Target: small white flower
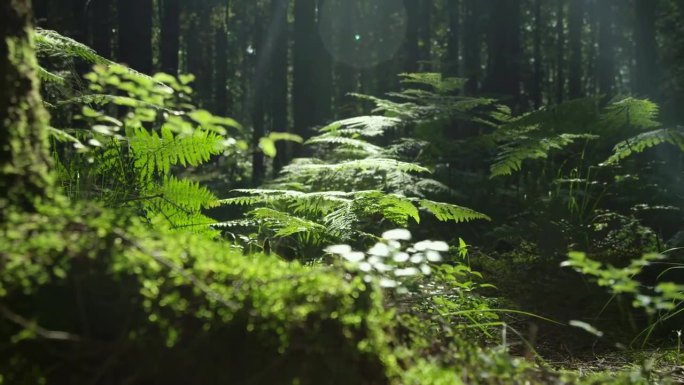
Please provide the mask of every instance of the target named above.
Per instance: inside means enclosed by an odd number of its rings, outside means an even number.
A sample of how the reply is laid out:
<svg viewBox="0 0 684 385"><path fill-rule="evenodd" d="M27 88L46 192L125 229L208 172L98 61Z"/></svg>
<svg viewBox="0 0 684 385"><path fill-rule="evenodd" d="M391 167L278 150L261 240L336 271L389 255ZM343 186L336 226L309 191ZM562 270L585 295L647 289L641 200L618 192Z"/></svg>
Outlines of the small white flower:
<svg viewBox="0 0 684 385"><path fill-rule="evenodd" d="M351 246L347 245L333 245L328 247L327 247L324 251L331 254L335 254L340 255L348 253L350 253L352 250Z"/></svg>
<svg viewBox="0 0 684 385"><path fill-rule="evenodd" d="M449 250L449 247L447 243L440 241L434 241L426 240L416 243L414 246L417 251L433 250L436 251L445 252Z"/></svg>
<svg viewBox="0 0 684 385"><path fill-rule="evenodd" d="M411 234L408 230L404 229L393 229L395 230L390 230L385 232L382 234L382 238L388 240L403 240L407 241L411 239Z"/></svg>
<svg viewBox="0 0 684 385"><path fill-rule="evenodd" d="M350 262L355 263L362 261L365 257L364 253L360 252L347 252L349 253L345 253L341 254L341 256Z"/></svg>
<svg viewBox="0 0 684 385"><path fill-rule="evenodd" d="M410 258L410 262L416 264L421 263L425 261L425 258L423 254L422 253L419 253L415 254Z"/></svg>
<svg viewBox="0 0 684 385"><path fill-rule="evenodd" d="M372 248L368 250L368 254L377 256L381 257L385 257L389 256L390 252L390 251L389 247L384 243L380 243L380 242L375 244Z"/></svg>
<svg viewBox="0 0 684 385"><path fill-rule="evenodd" d="M410 268L398 269L394 271L394 275L398 277L406 277L415 276L419 274L419 270L417 268L411 267Z"/></svg>
<svg viewBox="0 0 684 385"><path fill-rule="evenodd" d="M401 252L394 254L393 258L394 262L401 263L403 263L409 260L410 257L408 253L404 252Z"/></svg>
<svg viewBox="0 0 684 385"><path fill-rule="evenodd" d="M101 142L96 139L89 139L87 143L94 147L101 147L103 146Z"/></svg>
<svg viewBox="0 0 684 385"><path fill-rule="evenodd" d="M425 265L421 265L420 270L421 268L421 272L425 275L429 275L431 274L431 270L430 266L423 264Z"/></svg>
<svg viewBox="0 0 684 385"><path fill-rule="evenodd" d="M372 267L370 263L366 262L363 262L359 264L359 270L363 271L364 272L370 272L372 269Z"/></svg>
<svg viewBox="0 0 684 385"><path fill-rule="evenodd" d="M442 257L440 253L436 251L432 250L427 250L425 253L426 257L429 262L440 262L442 261Z"/></svg>
<svg viewBox="0 0 684 385"><path fill-rule="evenodd" d="M397 286L397 282L393 280L385 278L381 278L380 281L380 286L383 288L393 288Z"/></svg>
<svg viewBox="0 0 684 385"><path fill-rule="evenodd" d="M373 267L379 272L384 273L392 270L393 268L390 266L383 263L378 263L373 265Z"/></svg>

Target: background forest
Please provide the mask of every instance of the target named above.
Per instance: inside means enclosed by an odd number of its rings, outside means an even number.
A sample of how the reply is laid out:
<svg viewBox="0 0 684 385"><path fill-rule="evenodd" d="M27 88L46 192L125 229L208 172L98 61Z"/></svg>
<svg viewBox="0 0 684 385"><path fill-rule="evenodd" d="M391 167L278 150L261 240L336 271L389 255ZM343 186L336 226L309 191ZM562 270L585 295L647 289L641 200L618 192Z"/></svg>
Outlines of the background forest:
<svg viewBox="0 0 684 385"><path fill-rule="evenodd" d="M0 384L575 384L666 384L684 381L684 356L681 333L684 310L684 3L678 0L15 0L0 7L2 65L0 187L5 193L0 205Z"/></svg>

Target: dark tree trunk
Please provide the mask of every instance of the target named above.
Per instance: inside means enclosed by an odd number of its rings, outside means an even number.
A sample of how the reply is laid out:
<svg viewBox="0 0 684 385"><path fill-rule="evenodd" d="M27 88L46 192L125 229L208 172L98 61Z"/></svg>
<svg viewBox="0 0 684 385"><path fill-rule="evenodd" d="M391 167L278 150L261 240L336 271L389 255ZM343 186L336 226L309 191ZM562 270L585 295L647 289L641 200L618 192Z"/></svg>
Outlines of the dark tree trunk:
<svg viewBox="0 0 684 385"><path fill-rule="evenodd" d="M584 20L584 0L570 0L569 11L568 36L569 44L569 67L568 78L569 98L574 99L581 97L583 92L582 87L582 28Z"/></svg>
<svg viewBox="0 0 684 385"><path fill-rule="evenodd" d="M639 96L646 97L656 97L656 86L658 83L659 77L657 60L658 56L656 38L656 27L655 23L658 4L658 0L635 0L635 15L636 19L635 34L635 72L633 82L633 92Z"/></svg>
<svg viewBox="0 0 684 385"><path fill-rule="evenodd" d="M319 124L323 123L329 119L332 115L332 59L325 47L318 31L318 20L316 23L316 31L313 37L315 45L315 56L316 54L315 66L313 74L315 78L315 91L313 90L316 96L314 100L314 123ZM320 10L325 0L318 0L318 8Z"/></svg>
<svg viewBox="0 0 684 385"><path fill-rule="evenodd" d="M260 139L265 136L265 114L264 97L267 86L266 71L269 66L271 50L264 38L264 33L263 16L258 3L253 3L254 18L252 26L254 32L255 50L257 55L249 58L252 64L252 68L255 68L252 84L252 94L248 103L253 129L252 138L253 150L254 148L252 163L252 181L255 186L259 185L264 181L265 171L264 154L258 147Z"/></svg>
<svg viewBox="0 0 684 385"><path fill-rule="evenodd" d="M481 53L482 45L482 34L480 28L482 5L482 0L464 0L464 26L463 24L464 36L463 52L464 60L464 75L468 80L465 88L466 94L473 95L478 93L481 74L482 57Z"/></svg>
<svg viewBox="0 0 684 385"><path fill-rule="evenodd" d="M16 206L29 211L34 209L36 199L48 197L51 193L52 181L49 171L50 159L48 151L47 133L48 116L43 107L38 90L39 86L35 70L37 65L32 35L33 31L31 5L29 0L0 1L0 90L0 167L0 191L4 191L0 197L0 221L4 221L3 217L7 207Z"/></svg>
<svg viewBox="0 0 684 385"><path fill-rule="evenodd" d="M272 30L274 38L273 59L271 65L270 110L271 118L271 130L281 132L291 131L288 122L288 94L289 90L288 83L288 44L289 40L287 15L288 15L289 0L271 0ZM280 141L277 145L278 152L274 162L274 174L277 174L284 165L289 161L288 144Z"/></svg>
<svg viewBox="0 0 684 385"><path fill-rule="evenodd" d="M317 32L316 27L316 0L295 0L294 7L294 53L293 105L294 127L295 133L305 138L310 136L309 129L316 124L311 110L315 104L316 94L311 91L316 89L315 78L311 75L316 71L315 54L317 46L316 39Z"/></svg>
<svg viewBox="0 0 684 385"><path fill-rule="evenodd" d="M446 4L449 22L447 37L447 46L446 59L443 72L446 76L453 77L459 76L460 62L460 14L461 0L447 0Z"/></svg>
<svg viewBox="0 0 684 385"><path fill-rule="evenodd" d="M521 12L519 0L493 0L491 4L488 43L489 60L487 70L487 76L485 91L503 98L511 107L518 107L520 87L521 52L520 41L520 22Z"/></svg>
<svg viewBox="0 0 684 385"><path fill-rule="evenodd" d="M152 31L153 9L153 0L118 0L118 9L119 43L117 60L125 64L138 71L145 73L151 73L153 69L152 66Z"/></svg>
<svg viewBox="0 0 684 385"><path fill-rule="evenodd" d="M90 22L92 33L92 48L99 54L107 58L112 58L112 41L113 37L112 32L114 22L113 18L114 10L114 3L110 0L92 0L90 6L91 18Z"/></svg>
<svg viewBox="0 0 684 385"><path fill-rule="evenodd" d="M556 92L555 98L557 103L562 103L564 99L565 83L565 29L564 24L565 20L564 15L564 10L565 0L557 0L556 23L556 77L555 82L556 88L555 92Z"/></svg>
<svg viewBox="0 0 684 385"><path fill-rule="evenodd" d="M215 71L215 77L214 81L215 91L215 105L216 113L223 115L229 115L232 102L229 91L228 84L230 72L229 43L228 38L230 18L230 2L226 1L220 8L220 12L222 18L215 33L215 61L214 65Z"/></svg>
<svg viewBox="0 0 684 385"><path fill-rule="evenodd" d="M613 4L612 0L602 0L597 2L599 23L598 41L599 47L597 62L598 91L607 96L612 96L615 92L615 43L613 33Z"/></svg>
<svg viewBox="0 0 684 385"><path fill-rule="evenodd" d="M542 67L542 35L543 31L542 12L541 0L535 0L534 5L534 21L533 44L533 56L534 60L533 67L533 83L531 89L531 96L534 107L537 109L541 107L542 103L543 74Z"/></svg>
<svg viewBox="0 0 684 385"><path fill-rule="evenodd" d="M431 52L432 44L432 35L431 20L433 5L433 0L413 0L418 3L418 64L420 72L431 72L432 70Z"/></svg>
<svg viewBox="0 0 684 385"><path fill-rule="evenodd" d="M179 65L180 35L180 17L181 11L180 0L162 0L161 6L160 29L160 68L162 72L168 73L174 75L178 75Z"/></svg>
<svg viewBox="0 0 684 385"><path fill-rule="evenodd" d="M419 66L420 50L419 52L419 41L420 21L419 17L420 9L420 5L418 0L404 0L405 5L408 15L406 36L404 44L404 52L405 58L404 71L411 73L418 72L420 67Z"/></svg>

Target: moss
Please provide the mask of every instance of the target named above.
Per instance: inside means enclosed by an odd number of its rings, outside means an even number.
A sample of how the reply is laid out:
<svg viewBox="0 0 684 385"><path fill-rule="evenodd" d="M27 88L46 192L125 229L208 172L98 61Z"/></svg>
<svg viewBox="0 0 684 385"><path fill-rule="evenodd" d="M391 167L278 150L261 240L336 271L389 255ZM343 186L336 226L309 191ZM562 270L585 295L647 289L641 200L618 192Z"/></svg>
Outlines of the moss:
<svg viewBox="0 0 684 385"><path fill-rule="evenodd" d="M37 324L21 325L0 319L0 334L3 340L15 338L33 327L32 338L18 341L11 350L0 353L0 371L11 384L31 383L39 372L51 383L84 383L93 370L101 367L107 383L174 384L213 383L302 384L381 384L390 382L388 373L396 371L383 329L388 321L381 305L380 294L365 286L360 279L344 277L339 271L311 268L263 255L244 256L228 244L191 234L151 229L136 218L91 206L73 207L54 205L39 206L38 213L10 212L0 232L0 293L8 308ZM60 330L78 337L78 341L54 341L43 337L39 330ZM63 351L58 358L47 353L55 349Z"/></svg>

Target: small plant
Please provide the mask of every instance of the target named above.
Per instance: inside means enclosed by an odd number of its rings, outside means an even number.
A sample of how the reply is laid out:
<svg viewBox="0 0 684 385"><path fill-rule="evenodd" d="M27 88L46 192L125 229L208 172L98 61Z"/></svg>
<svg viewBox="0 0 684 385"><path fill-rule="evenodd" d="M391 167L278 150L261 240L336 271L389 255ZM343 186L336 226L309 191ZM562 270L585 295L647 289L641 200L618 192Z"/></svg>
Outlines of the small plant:
<svg viewBox="0 0 684 385"><path fill-rule="evenodd" d="M411 240L411 233L404 229L395 229L383 233L380 241L365 252L354 251L350 245L336 245L330 246L325 249L327 253L339 256L345 261L348 267L363 274L365 282L378 284L382 288L395 289L398 294L408 294L408 286L413 285L421 276L429 276L433 270L431 265L444 261L441 253L449 251L449 246L443 241L421 241L409 246L401 244Z"/></svg>

